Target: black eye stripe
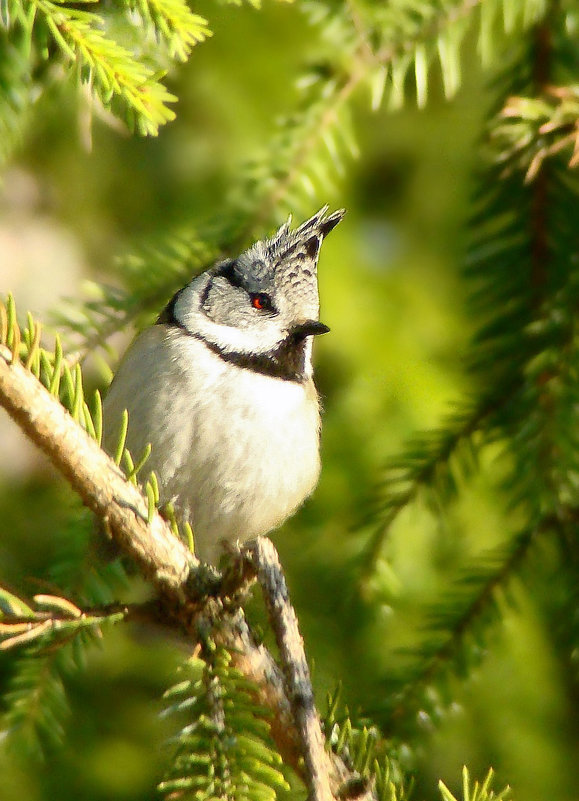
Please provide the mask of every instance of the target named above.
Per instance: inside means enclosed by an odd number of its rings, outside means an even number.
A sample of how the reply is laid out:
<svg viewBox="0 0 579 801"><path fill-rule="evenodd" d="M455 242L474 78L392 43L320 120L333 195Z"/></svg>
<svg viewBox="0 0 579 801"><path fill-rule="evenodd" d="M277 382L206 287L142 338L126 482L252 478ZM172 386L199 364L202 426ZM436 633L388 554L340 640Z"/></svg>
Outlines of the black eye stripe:
<svg viewBox="0 0 579 801"><path fill-rule="evenodd" d="M174 294L172 298L160 314L156 322L158 324L180 325L177 319L175 309L178 300L180 296L184 291L186 287L183 287Z"/></svg>
<svg viewBox="0 0 579 801"><path fill-rule="evenodd" d="M242 289L246 292L253 307L260 311L273 312L277 312L270 295L264 292L254 291L248 287L244 277L235 270L236 263L234 259L222 265L216 273L216 276L223 278L234 288ZM206 290L207 294L210 288L210 283Z"/></svg>
<svg viewBox="0 0 579 801"><path fill-rule="evenodd" d="M200 303L201 307L204 307L207 301L212 287L213 282L211 278L207 283L203 291L200 299Z"/></svg>
<svg viewBox="0 0 579 801"><path fill-rule="evenodd" d="M244 288L241 278L235 271L235 261L230 261L223 265L219 270L217 274L221 276L227 280L233 287L240 288Z"/></svg>

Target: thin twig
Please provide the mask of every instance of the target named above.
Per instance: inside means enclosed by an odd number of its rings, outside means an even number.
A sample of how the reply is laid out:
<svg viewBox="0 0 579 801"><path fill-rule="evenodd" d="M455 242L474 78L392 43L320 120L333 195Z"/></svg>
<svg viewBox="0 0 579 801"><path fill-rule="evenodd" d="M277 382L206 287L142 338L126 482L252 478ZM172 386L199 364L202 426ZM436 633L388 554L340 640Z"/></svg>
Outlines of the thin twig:
<svg viewBox="0 0 579 801"><path fill-rule="evenodd" d="M324 747L324 739L315 705L309 670L295 612L290 602L287 586L277 552L270 540L261 536L245 548L256 566L258 581L262 589L272 628L275 635L280 654L287 687L287 694L292 708L294 720L300 736L306 770L306 783L308 787L310 801L332 801L329 777L329 759Z"/></svg>

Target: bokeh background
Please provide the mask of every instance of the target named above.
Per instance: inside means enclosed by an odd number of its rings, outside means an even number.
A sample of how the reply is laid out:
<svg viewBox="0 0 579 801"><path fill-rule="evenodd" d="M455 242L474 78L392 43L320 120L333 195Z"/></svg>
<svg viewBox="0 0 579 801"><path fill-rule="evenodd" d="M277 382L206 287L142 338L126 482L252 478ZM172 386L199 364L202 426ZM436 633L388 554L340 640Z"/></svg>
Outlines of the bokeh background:
<svg viewBox="0 0 579 801"><path fill-rule="evenodd" d="M427 108L372 112L363 92L355 100L353 127L358 150L324 196L313 196L304 217L326 203L349 210L345 219L324 244L319 271L323 319L332 331L317 342L317 380L324 400L323 475L314 497L275 537L301 622L320 704L340 681L346 703L379 723L389 676L405 662L404 650L420 640L426 605L437 597L467 558L502 541L509 519L491 479L502 469L495 453L450 509L436 513L418 500L395 523L374 578L361 584L357 563L372 530L364 521L384 464L414 432L433 426L470 387L462 362L476 324L465 305L469 288L462 275L466 217L484 118L492 102L492 69L482 73L474 44L465 54L461 90L450 102L433 77ZM209 18L214 33L168 81L179 100L176 119L155 139L136 139L94 119L91 150L86 147L87 113L73 85L59 84L37 103L24 142L6 167L0 191L0 292L13 291L18 306L46 319L65 297L82 298L86 279L119 284L114 259L195 220L216 216L244 166L276 133L277 120L300 100L295 78L312 57L319 57L319 41L305 16L292 4L266 2L260 12L248 6L222 7L204 0L195 9ZM503 617L480 646L488 651L467 680L451 679L454 700L439 726L424 728L418 752L418 798L437 798L437 779L459 788L462 764L481 777L491 764L498 772L497 787L510 782L518 800L567 801L577 798L577 726L570 716L565 687L538 600L527 591L523 577L512 582ZM49 748L44 761L9 752L0 756L0 799L34 801L139 801L156 798L155 783L161 775L170 723L159 719L162 692L172 681L180 653L152 633L117 629L88 651L86 669L72 673L65 686L71 708L62 749ZM16 591L34 592L80 504L0 410L0 581ZM0 683L10 680L13 655L0 659ZM89 379L96 386L106 383L106 372L96 362ZM533 590L547 593L557 565L553 559L552 574ZM249 613L264 624L257 600ZM121 352L130 332L114 341Z"/></svg>

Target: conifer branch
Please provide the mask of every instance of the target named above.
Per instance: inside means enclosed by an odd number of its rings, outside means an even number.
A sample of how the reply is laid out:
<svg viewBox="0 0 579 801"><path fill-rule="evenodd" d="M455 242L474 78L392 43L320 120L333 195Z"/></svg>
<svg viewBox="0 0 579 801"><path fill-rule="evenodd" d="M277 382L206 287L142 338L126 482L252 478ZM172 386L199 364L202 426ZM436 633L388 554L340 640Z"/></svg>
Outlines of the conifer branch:
<svg viewBox="0 0 579 801"><path fill-rule="evenodd" d="M391 63L403 53L412 53L418 43L435 41L444 31L454 24L469 17L476 8L482 4L483 0L459 0L458 2L442 3L436 8L424 9L428 12L412 28L410 35L396 37L392 36L390 41L384 43L376 54L376 59L384 64ZM400 21L399 31L407 27Z"/></svg>
<svg viewBox="0 0 579 801"><path fill-rule="evenodd" d="M432 430L417 436L408 443L401 455L391 460L386 466L386 476L377 492L378 496L366 517L367 521L380 517L379 524L369 539L360 558L361 580L365 580L374 568L393 524L401 513L416 500L421 490L438 491L442 496L455 495L456 483L453 477L453 461L460 458L461 449L467 449L471 464L487 440L492 438L495 417L512 402L522 383L519 376L511 376L508 380L447 418L444 424L437 430ZM462 468L467 467L463 459Z"/></svg>
<svg viewBox="0 0 579 801"><path fill-rule="evenodd" d="M384 738L376 727L362 723L352 722L348 709L340 710L341 687L336 692L328 695L328 709L323 722L327 740L332 751L342 759L357 779L350 779L342 797L355 798L364 787L373 786L375 794L380 801L403 801L410 795L408 786L398 763L391 758L392 744Z"/></svg>
<svg viewBox="0 0 579 801"><path fill-rule="evenodd" d="M324 740L315 704L309 671L295 612L290 602L288 590L276 550L268 538L260 538L246 546L246 551L255 566L259 583L262 589L271 624L281 656L287 688L287 695L291 704L295 723L299 731L305 765L310 801L331 801L332 797L329 779L329 759L324 747Z"/></svg>
<svg viewBox="0 0 579 801"><path fill-rule="evenodd" d="M569 419L569 410L576 403L577 289L569 254L577 252L573 213L574 187L559 159L544 163L526 187L522 177L529 167L512 156L502 164L496 158L481 176L480 210L473 223L475 234L467 277L474 283L473 300L485 320L473 342L470 367L474 376L491 388L488 397L496 399L480 422L481 441L502 441L512 463L508 480L502 485L512 507L517 506L529 521L524 530L492 554L480 557L430 612L430 636L415 653L417 672L411 681L406 670L390 710L392 730L412 730L437 723L444 711L448 668L458 673L470 670L482 659L485 631L502 616L496 596L522 568L535 542L548 532L555 532L561 541L568 540L569 521L577 522L577 492L575 484L577 457L575 426ZM505 77L505 82L518 81L518 90L529 96L547 91L564 20L557 14L548 18L529 35L528 63L522 73L526 83L521 86L521 75ZM418 445L414 452L406 453L397 463L404 478L421 478L420 469L426 469L425 488L437 490L437 471L429 472L428 448ZM397 493L388 485L386 498L392 505L392 512L386 507L386 521L415 497L418 488L411 482ZM449 425L440 437L445 446L453 442L452 436L465 430ZM435 457L446 453L434 437L431 441Z"/></svg>
<svg viewBox="0 0 579 801"><path fill-rule="evenodd" d="M501 175L506 176L514 169L525 170L525 182L529 183L535 179L546 160L564 151L571 151L568 165L571 170L579 165L579 86L547 86L542 94L535 96L512 96L508 98L491 129L494 150L505 167Z"/></svg>
<svg viewBox="0 0 579 801"><path fill-rule="evenodd" d="M146 25L150 26L155 33L165 41L169 49L169 56L184 63L191 53L192 48L212 35L206 20L202 17L192 12L184 0L128 0L128 6L139 14Z"/></svg>
<svg viewBox="0 0 579 801"><path fill-rule="evenodd" d="M406 727L414 729L417 715L421 716L420 724L437 724L444 713L444 693L439 690L443 683L442 674L450 669L461 670L467 664L471 670L481 660L486 650L482 645L487 629L503 615L498 598L508 596L508 585L521 568L535 544L549 534L557 533L572 520L579 523L579 510L565 507L558 515L549 515L514 537L509 545L482 556L456 580L447 595L431 609L427 626L430 636L422 646L409 653L415 657L415 673L411 679L407 670L398 683L398 690L392 693L389 705L390 733L401 738Z"/></svg>
<svg viewBox="0 0 579 801"><path fill-rule="evenodd" d="M222 619L222 625L212 628L212 635L216 643L224 646L231 655L233 664L258 687L256 702L269 708L273 713L270 725L271 734L285 762L293 767L304 779L302 755L305 749L295 724L292 705L288 697L284 675L264 645L256 642L240 608ZM359 801L383 801L373 782L361 780L360 774L343 759L341 755L332 753L329 757L329 777L332 797L337 798L355 797ZM348 795L348 787L356 788L355 794Z"/></svg>
<svg viewBox="0 0 579 801"><path fill-rule="evenodd" d="M0 651L32 644L38 645L44 641L50 642L50 646L68 641L78 634L86 630L99 630L103 624L120 622L126 619L129 613L129 608L125 606L115 605L106 609L81 609L70 601L60 596L41 594L34 596L35 610L0 586Z"/></svg>
<svg viewBox="0 0 579 801"><path fill-rule="evenodd" d="M572 365L576 356L577 339L576 328L577 290L570 253L576 253L575 222L571 208L575 200L576 188L571 175L566 175L562 157L545 162L532 181L524 185L523 176L530 165L513 158L500 165L497 150L491 152L491 166L484 177L496 184L488 193L485 223L478 221L482 233L472 247L476 254L467 275L477 283L476 303L487 319L477 335L473 352L473 369L488 381L494 381L497 374L519 376L521 385L517 406L524 414L512 415L506 407L494 422L497 433L508 442L514 463L509 489L512 501L523 502L532 515L548 509L556 511L561 495L573 497L571 476L576 461L573 449L568 446L569 426L560 415L566 405L573 402L575 380ZM562 43L563 16L555 9L530 35L526 81L517 85L519 93L541 97L548 89ZM507 206L517 211L492 231L490 224ZM508 276L509 267L516 263L520 268ZM491 126L490 141L496 146ZM500 169L503 175L496 181Z"/></svg>
<svg viewBox="0 0 579 801"><path fill-rule="evenodd" d="M291 789L281 771L282 761L278 752L272 748L268 708L255 702L256 686L242 673L233 666L231 654L222 646L216 644L208 630L200 633L198 652L179 668L179 681L163 695L168 703L164 714L179 713L185 723L172 739L176 743L175 755L158 789L169 799L191 794L200 801L219 799L226 801L275 801L279 793Z"/></svg>
<svg viewBox="0 0 579 801"><path fill-rule="evenodd" d="M8 685L4 700L6 710L2 717L3 731L12 738L16 738L22 745L24 753L34 753L37 757L47 745L60 745L63 738L65 722L69 712L62 678L70 671L70 653L65 647L39 653L35 653L33 659L26 650L22 657L17 661L13 678Z"/></svg>
<svg viewBox="0 0 579 801"><path fill-rule="evenodd" d="M17 423L37 446L48 456L82 498L85 504L105 522L124 551L133 557L146 577L161 591L181 594L195 560L193 556L175 537L159 514L155 512L149 526L147 505L138 488L126 480L122 472L89 435L81 429L63 407L13 355L6 346L0 345L0 402Z"/></svg>
<svg viewBox="0 0 579 801"><path fill-rule="evenodd" d="M463 767L462 786L462 801L509 801L512 797L511 790L508 785L496 794L492 787L494 773L491 767L481 785L477 780L472 785L467 767ZM443 801L458 801L457 799L441 780L439 782L439 788Z"/></svg>
<svg viewBox="0 0 579 801"><path fill-rule="evenodd" d="M36 45L37 38L48 38L64 61L74 66L81 81L86 82L105 108L111 108L122 116L131 130L136 129L141 135L156 135L160 126L173 119L175 114L169 105L177 100L159 80L161 72L149 66L122 44L108 35L104 18L97 14L85 3L85 8L73 8L57 0L7 0L2 6L2 19L10 37L17 41L22 31L28 42L28 58ZM185 62L194 45L206 39L210 34L206 21L190 11L184 0L128 0L113 12L119 15L136 9L147 27L153 30L159 39L166 43L170 58ZM48 48L43 46L43 54L47 58ZM161 64L164 53L156 58Z"/></svg>

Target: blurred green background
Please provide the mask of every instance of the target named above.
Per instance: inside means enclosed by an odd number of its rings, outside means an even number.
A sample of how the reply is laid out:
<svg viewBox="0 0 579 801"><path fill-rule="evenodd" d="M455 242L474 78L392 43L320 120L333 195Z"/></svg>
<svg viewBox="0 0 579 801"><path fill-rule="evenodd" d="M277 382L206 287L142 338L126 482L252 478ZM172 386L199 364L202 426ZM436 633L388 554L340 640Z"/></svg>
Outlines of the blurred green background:
<svg viewBox="0 0 579 801"><path fill-rule="evenodd" d="M434 80L427 109L371 113L367 96L357 97L354 127L359 150L332 193L313 198L303 217L325 204L349 209L347 217L323 246L320 268L321 315L332 331L317 343L317 378L324 401L323 474L314 498L275 537L300 619L322 708L325 694L341 680L349 709L368 710L379 723L386 678L405 658L400 650L419 641L424 605L433 600L468 557L503 540L506 523L503 502L486 478L474 479L450 512L435 514L418 501L397 520L375 579L361 590L355 563L371 531L359 527L384 463L412 433L437 424L452 402L470 389L461 363L475 325L464 306L468 289L460 275L465 219L483 120L492 100L476 57L465 60L462 89L448 102ZM92 151L83 146L83 116L74 87L60 86L39 101L23 146L6 170L0 193L0 292L14 291L18 307L44 316L63 296L82 297L84 277L116 283L115 258L181 224L216 215L243 167L275 135L276 121L297 103L296 74L320 50L316 35L296 6L266 2L262 11L200 3L194 9L209 18L214 34L168 82L178 98L177 119L155 139L126 138L95 120ZM538 607L522 582L514 587L501 624L488 636L488 654L467 681L452 681L455 699L440 727L423 731L416 798L436 798L438 778L457 789L463 763L478 777L491 765L498 771L497 787L510 782L517 799L567 801L577 798L576 723L570 719L560 670ZM0 755L0 799L130 801L157 797L153 786L162 772L169 722L158 720L161 693L171 682L181 654L149 632L115 630L89 651L87 669L72 675L66 686L72 708L63 750L50 749L44 763L9 754ZM4 413L0 413L3 463L0 473L0 580L16 591L34 592L57 548L60 532L78 512L78 503L49 465L27 448ZM547 594L555 557L542 552L544 584L534 582L534 592ZM0 658L0 680L8 681L14 656ZM262 621L257 601L251 617Z"/></svg>

